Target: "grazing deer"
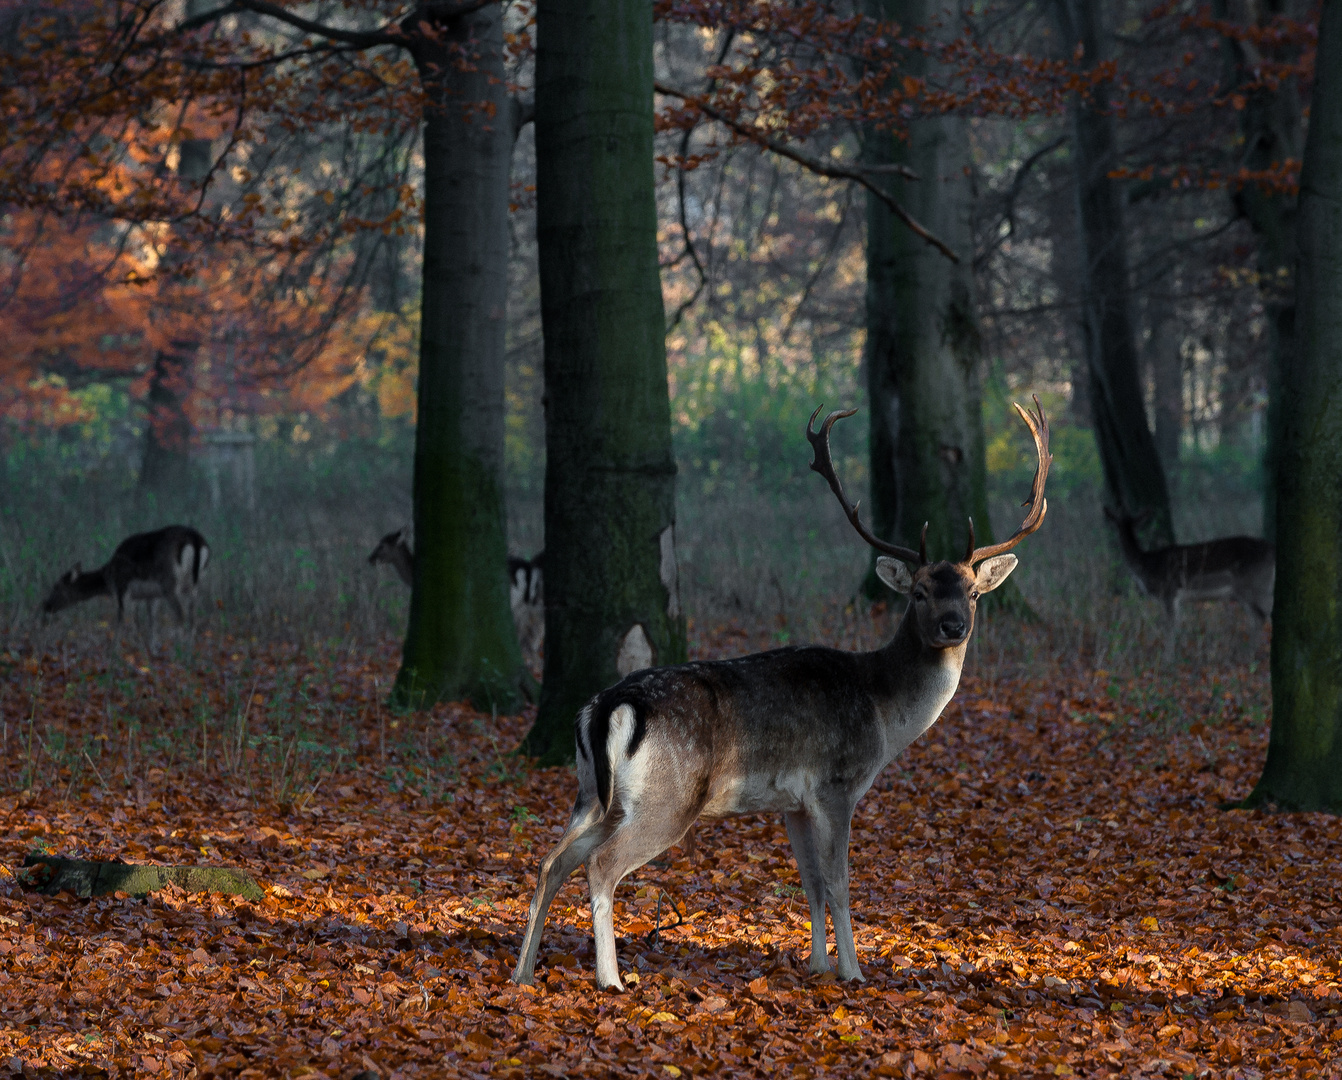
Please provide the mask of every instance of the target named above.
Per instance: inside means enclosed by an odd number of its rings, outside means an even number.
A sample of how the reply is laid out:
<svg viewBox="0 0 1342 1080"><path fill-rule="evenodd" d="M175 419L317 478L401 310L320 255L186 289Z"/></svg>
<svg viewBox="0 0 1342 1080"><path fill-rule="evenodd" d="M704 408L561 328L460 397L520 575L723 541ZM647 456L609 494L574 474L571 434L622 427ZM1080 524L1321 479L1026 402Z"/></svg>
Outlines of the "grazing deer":
<svg viewBox="0 0 1342 1080"><path fill-rule="evenodd" d="M521 646L529 656L538 652L543 638L544 624L543 583L542 570L544 553L540 552L530 560L511 555L507 559L510 584L510 603ZM404 527L384 536L368 558L369 564L387 563L391 565L405 584L412 586L414 555L408 539L408 529Z"/></svg>
<svg viewBox="0 0 1342 1080"><path fill-rule="evenodd" d="M1173 652L1184 601L1238 600L1264 627L1272 614L1275 576L1275 547L1270 541L1244 536L1225 537L1195 544L1173 545L1147 552L1141 549L1136 531L1149 513L1135 516L1105 507L1105 515L1117 528L1123 557L1145 594L1161 601L1165 609L1167 622L1166 657Z"/></svg>
<svg viewBox="0 0 1342 1080"><path fill-rule="evenodd" d="M209 561L210 549L201 533L188 526L172 525L155 531L132 535L121 543L105 566L85 573L78 564L54 584L42 606L43 613L50 614L98 596L112 596L116 599L118 633L123 620L126 599L145 602L148 612L151 652L155 649L154 603L161 599L171 607L179 622L194 631L194 598L201 574Z"/></svg>
<svg viewBox="0 0 1342 1080"><path fill-rule="evenodd" d="M934 723L957 689L979 597L1001 585L1018 562L1008 551L1041 526L1046 510L1044 487L1050 463L1047 419L1017 407L1034 438L1039 460L1023 525L1005 542L976 549L971 519L968 548L962 561L927 562L925 526L920 552L887 543L870 534L845 496L830 456L829 433L834 422L857 411L832 412L814 432L815 411L806 428L815 456L811 467L826 479L856 532L880 553L876 572L889 587L912 597L892 640L881 650L856 654L818 646L790 647L728 660L704 661L636 672L596 696L579 713L575 726L579 790L567 829L542 864L513 981L531 984L546 912L563 881L583 862L588 868L598 987L621 989L612 917L613 893L620 879L678 841L697 817L781 811L809 905L812 934L809 965L813 974L827 971L825 906L833 919L839 978L862 980L849 914L848 851L851 817L859 800L885 766Z"/></svg>

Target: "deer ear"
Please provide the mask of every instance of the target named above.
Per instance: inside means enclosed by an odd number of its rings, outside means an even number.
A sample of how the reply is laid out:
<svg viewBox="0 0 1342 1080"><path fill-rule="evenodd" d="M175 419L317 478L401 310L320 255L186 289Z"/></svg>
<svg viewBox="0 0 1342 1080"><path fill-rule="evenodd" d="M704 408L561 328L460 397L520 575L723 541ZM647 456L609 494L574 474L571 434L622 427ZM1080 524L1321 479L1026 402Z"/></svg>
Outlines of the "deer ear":
<svg viewBox="0 0 1342 1080"><path fill-rule="evenodd" d="M977 571L976 588L980 594L985 594L999 587L1015 568L1018 562L1017 557L1013 554L1004 554L987 560L979 566Z"/></svg>
<svg viewBox="0 0 1342 1080"><path fill-rule="evenodd" d="M885 556L879 556L876 561L876 574L885 584L898 593L907 594L912 590L912 576L906 564L899 560Z"/></svg>

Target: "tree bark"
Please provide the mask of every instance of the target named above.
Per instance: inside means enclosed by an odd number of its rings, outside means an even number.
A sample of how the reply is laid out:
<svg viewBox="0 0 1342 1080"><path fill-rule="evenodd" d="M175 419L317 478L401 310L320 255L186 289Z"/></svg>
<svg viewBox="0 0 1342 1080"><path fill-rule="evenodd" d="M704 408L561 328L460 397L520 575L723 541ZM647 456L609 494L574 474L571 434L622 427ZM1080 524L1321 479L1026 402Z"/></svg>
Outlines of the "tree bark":
<svg viewBox="0 0 1342 1080"><path fill-rule="evenodd" d="M187 408L194 358L200 343L194 340L173 340L169 348L156 353L146 402L147 416L145 449L139 481L141 489L161 493L185 494L189 484L191 423ZM177 176L185 185L203 184L213 163L211 139L184 139L179 148ZM207 0L187 0L186 17L197 16L209 7ZM181 253L170 247L169 260L180 266Z"/></svg>
<svg viewBox="0 0 1342 1080"><path fill-rule="evenodd" d="M875 534L917 549L924 522L928 523L928 558L959 558L965 547L969 517L974 519L979 544L992 539L986 496L985 442L981 411L981 344L976 316L972 256L970 160L966 119L956 115L913 121L904 140L887 131L869 130L864 140L864 158L873 165L905 164L921 177L919 181L889 180L893 196L921 223L948 242L961 257L956 265L899 223L883 201L869 193L867 207L866 371L869 397L870 513ZM868 0L867 14L906 27L923 27L942 10L926 0ZM872 598L888 597L889 591L874 575L874 552L863 591ZM912 54L903 70L913 75L926 74L926 55Z"/></svg>
<svg viewBox="0 0 1342 1080"><path fill-rule="evenodd" d="M1093 89L1090 99L1075 98L1070 107L1072 138L1070 143L1082 253L1083 324L1094 432L1104 473L1107 499L1133 515L1151 512L1146 538L1149 547L1174 543L1171 512L1165 476L1146 417L1140 377L1139 356L1132 322L1122 190L1106 175L1116 164L1117 146L1106 86L1102 82ZM1066 53L1080 43L1087 67L1100 61L1099 0L1054 0L1054 14Z"/></svg>
<svg viewBox="0 0 1342 1080"><path fill-rule="evenodd" d="M189 377L197 341L172 340L169 347L155 352L146 402L145 448L139 479L140 490L160 495L184 495L189 484L189 455L191 424L186 408L189 391Z"/></svg>
<svg viewBox="0 0 1342 1080"><path fill-rule="evenodd" d="M1256 236L1259 290L1268 327L1267 382L1268 399L1263 458L1263 536L1270 540L1275 538L1277 510L1276 483L1278 445L1281 438L1280 377L1290 364L1296 314L1295 270L1297 261L1296 232L1297 197L1290 193L1264 190L1257 184L1248 184L1233 193L1236 210L1248 220ZM1302 114L1297 86L1292 80L1273 89L1258 87L1245 93L1245 106L1239 113L1244 152L1240 164L1249 170L1261 170L1301 156ZM1257 59L1247 42L1223 38L1227 70L1225 78L1227 92L1241 86L1250 76ZM1299 6L1280 0L1267 0L1255 5L1260 25ZM1213 11L1219 20L1231 17L1227 0L1214 0ZM1293 10L1288 13L1307 18L1309 11Z"/></svg>
<svg viewBox="0 0 1342 1080"><path fill-rule="evenodd" d="M391 696L395 705L420 708L442 699L468 698L479 708L509 712L520 705L531 684L519 649L509 603L503 470L505 315L507 289L509 168L513 141L504 70L502 13L496 4L439 24L437 35L417 34L410 45L428 100L424 116L425 208L421 341L413 488L414 580L402 665ZM459 46L472 63L460 64Z"/></svg>
<svg viewBox="0 0 1342 1080"><path fill-rule="evenodd" d="M1281 374L1281 438L1277 463L1277 559L1271 656L1273 715L1267 762L1249 803L1273 802L1291 809L1342 812L1342 5L1326 2L1322 7L1311 109L1300 184L1295 346Z"/></svg>
<svg viewBox="0 0 1342 1080"><path fill-rule="evenodd" d="M1182 435L1183 403L1181 340L1177 330L1177 315L1173 306L1164 299L1153 296L1147 301L1151 328L1149 353L1154 393L1154 430L1155 442L1162 466L1167 471L1177 469Z"/></svg>
<svg viewBox="0 0 1342 1080"><path fill-rule="evenodd" d="M549 763L573 759L573 718L590 697L617 678L617 656L624 654L622 666L675 663L685 658L684 624L677 595L674 538L675 462L671 438L654 190L652 8L638 0L542 0L537 6L536 117L537 204L546 408L545 555L546 643L544 678L538 717L523 749Z"/></svg>

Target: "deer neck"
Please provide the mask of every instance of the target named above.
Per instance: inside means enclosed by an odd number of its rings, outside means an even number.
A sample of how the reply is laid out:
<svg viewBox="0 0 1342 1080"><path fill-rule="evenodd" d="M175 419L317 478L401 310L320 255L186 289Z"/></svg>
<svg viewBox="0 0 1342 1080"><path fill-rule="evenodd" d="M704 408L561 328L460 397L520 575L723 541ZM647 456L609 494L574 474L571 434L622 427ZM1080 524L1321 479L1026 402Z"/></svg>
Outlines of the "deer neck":
<svg viewBox="0 0 1342 1080"><path fill-rule="evenodd" d="M868 655L871 659L872 695L887 735L887 763L934 724L957 689L966 655L968 640L951 648L935 648L924 643L919 633L913 607L910 603L892 639L884 648Z"/></svg>
<svg viewBox="0 0 1342 1080"><path fill-rule="evenodd" d="M407 586L413 585L413 554L405 545L398 545L394 550L391 562L396 572Z"/></svg>
<svg viewBox="0 0 1342 1080"><path fill-rule="evenodd" d="M1141 549L1138 541L1135 523L1129 519L1118 522L1118 535L1121 549L1125 560L1136 575L1146 592L1154 593L1158 584L1157 563L1158 553L1146 552Z"/></svg>
<svg viewBox="0 0 1342 1080"><path fill-rule="evenodd" d="M70 588L76 598L76 602L80 602L100 596L112 596L113 592L105 566L95 570L81 573L70 583Z"/></svg>

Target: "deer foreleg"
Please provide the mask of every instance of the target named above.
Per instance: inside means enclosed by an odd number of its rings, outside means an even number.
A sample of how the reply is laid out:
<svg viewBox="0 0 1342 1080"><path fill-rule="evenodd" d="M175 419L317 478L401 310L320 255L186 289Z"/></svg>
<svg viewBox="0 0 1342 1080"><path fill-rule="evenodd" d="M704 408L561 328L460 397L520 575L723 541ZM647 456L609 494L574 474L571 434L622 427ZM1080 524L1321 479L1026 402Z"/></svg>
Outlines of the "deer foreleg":
<svg viewBox="0 0 1342 1080"><path fill-rule="evenodd" d="M534 980L534 970L544 923L548 909L562 884L585 860L590 850L600 838L591 831L603 819L599 804L594 797L588 805L576 807L563 837L541 864L536 890L530 906L528 925L512 980L519 984L531 984Z"/></svg>
<svg viewBox="0 0 1342 1080"><path fill-rule="evenodd" d="M812 938L809 969L812 973L820 974L830 970L827 954L825 920L827 888L821 866L820 849L813 819L805 810L785 814L785 824L809 906Z"/></svg>

